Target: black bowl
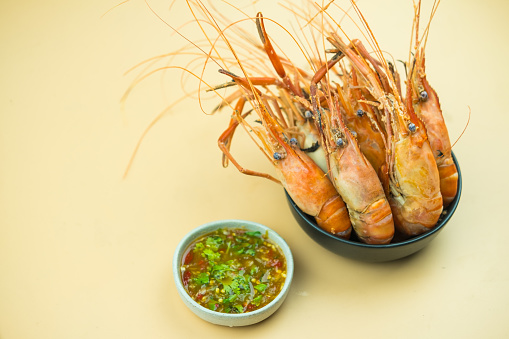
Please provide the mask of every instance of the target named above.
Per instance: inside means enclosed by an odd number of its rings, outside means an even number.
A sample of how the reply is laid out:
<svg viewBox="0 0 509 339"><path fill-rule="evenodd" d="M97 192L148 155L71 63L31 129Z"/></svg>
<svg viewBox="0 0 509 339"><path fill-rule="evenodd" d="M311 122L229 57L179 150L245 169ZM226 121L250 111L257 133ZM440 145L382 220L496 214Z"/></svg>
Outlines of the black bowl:
<svg viewBox="0 0 509 339"><path fill-rule="evenodd" d="M442 230L453 215L458 205L460 199L462 188L462 178L458 162L454 154L452 154L453 159L458 171L458 187L456 196L444 212L434 228L427 233L398 242L391 243L386 245L372 245L363 243L358 241L353 237L349 240L345 240L334 236L318 227L313 217L305 213L297 206L286 192L288 203L295 218L304 231L314 240L323 247L333 252L342 256L357 260L369 262L385 262L400 259L415 253L423 248L431 242Z"/></svg>

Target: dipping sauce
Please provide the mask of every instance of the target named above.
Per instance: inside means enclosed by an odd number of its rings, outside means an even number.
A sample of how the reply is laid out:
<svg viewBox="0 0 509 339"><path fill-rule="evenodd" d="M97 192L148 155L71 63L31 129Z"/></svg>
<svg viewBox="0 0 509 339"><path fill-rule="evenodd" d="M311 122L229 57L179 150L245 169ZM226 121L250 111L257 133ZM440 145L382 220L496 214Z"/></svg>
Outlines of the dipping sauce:
<svg viewBox="0 0 509 339"><path fill-rule="evenodd" d="M230 228L228 229L220 229L199 238L188 247L184 253L181 265L181 279L188 294L199 304L214 311L225 313L243 313L253 311L262 307L269 303L276 297L283 287L286 276L286 260L280 248L268 239L268 234L257 231L251 231L241 228Z"/></svg>

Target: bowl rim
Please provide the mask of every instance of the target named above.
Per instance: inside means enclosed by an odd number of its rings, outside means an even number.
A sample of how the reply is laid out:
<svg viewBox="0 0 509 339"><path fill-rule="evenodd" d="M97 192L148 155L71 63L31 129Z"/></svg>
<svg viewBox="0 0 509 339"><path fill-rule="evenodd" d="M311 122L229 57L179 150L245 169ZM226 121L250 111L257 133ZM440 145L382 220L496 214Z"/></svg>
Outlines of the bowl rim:
<svg viewBox="0 0 509 339"><path fill-rule="evenodd" d="M269 227L259 223L251 221L238 219L222 219L203 224L193 229L182 238L176 247L173 258L173 274L174 280L182 298L196 307L202 312L214 317L224 319L241 319L247 317L253 317L264 313L283 302L290 287L293 278L294 270L294 265L293 256L290 247L286 242L279 234ZM243 226L247 229L253 228L269 232L269 238L280 247L286 260L287 269L285 281L282 288L274 299L266 305L256 310L248 312L235 314L218 312L209 309L196 302L187 292L182 283L180 273L181 259L184 252L188 245L197 238L220 228L242 228Z"/></svg>
<svg viewBox="0 0 509 339"><path fill-rule="evenodd" d="M432 235L440 231L448 222L456 210L460 200L462 189L462 177L459 164L454 153L451 150L452 157L457 169L458 176L457 193L453 200L447 209L447 213L438 223L433 229L427 232L396 243L382 244L368 244L357 241L348 240L336 237L317 226L313 217L303 212L296 204L286 191L285 192L287 199L295 210L312 228L328 238L350 245L359 247L376 249L387 248L395 248L404 246L415 243Z"/></svg>

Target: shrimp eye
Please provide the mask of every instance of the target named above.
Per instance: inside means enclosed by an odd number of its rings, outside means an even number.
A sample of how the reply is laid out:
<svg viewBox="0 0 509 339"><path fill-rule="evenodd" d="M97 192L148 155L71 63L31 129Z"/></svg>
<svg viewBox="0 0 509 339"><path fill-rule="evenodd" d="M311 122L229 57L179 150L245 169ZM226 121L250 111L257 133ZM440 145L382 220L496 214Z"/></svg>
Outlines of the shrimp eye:
<svg viewBox="0 0 509 339"><path fill-rule="evenodd" d="M336 141L336 145L339 147L343 147L344 145L345 144L343 139L342 138L338 138Z"/></svg>
<svg viewBox="0 0 509 339"><path fill-rule="evenodd" d="M362 117L363 116L365 112L361 109L357 110L356 114L358 117Z"/></svg>
<svg viewBox="0 0 509 339"><path fill-rule="evenodd" d="M426 101L428 98L428 93L424 90L419 93L420 97L421 102L422 101Z"/></svg>
<svg viewBox="0 0 509 339"><path fill-rule="evenodd" d="M357 133L355 131L351 131L352 135L356 138L357 137Z"/></svg>
<svg viewBox="0 0 509 339"><path fill-rule="evenodd" d="M305 118L309 119L313 117L311 116L313 116L311 111L307 110L306 112L305 110Z"/></svg>
<svg viewBox="0 0 509 339"><path fill-rule="evenodd" d="M416 125L414 123L410 123L408 124L408 128L411 132L415 132L416 130Z"/></svg>
<svg viewBox="0 0 509 339"><path fill-rule="evenodd" d="M284 155L278 152L276 152L273 154L273 158L276 160L280 160L284 158Z"/></svg>
<svg viewBox="0 0 509 339"><path fill-rule="evenodd" d="M298 145L298 142L296 138L291 138L290 141L290 145L295 147L296 146Z"/></svg>

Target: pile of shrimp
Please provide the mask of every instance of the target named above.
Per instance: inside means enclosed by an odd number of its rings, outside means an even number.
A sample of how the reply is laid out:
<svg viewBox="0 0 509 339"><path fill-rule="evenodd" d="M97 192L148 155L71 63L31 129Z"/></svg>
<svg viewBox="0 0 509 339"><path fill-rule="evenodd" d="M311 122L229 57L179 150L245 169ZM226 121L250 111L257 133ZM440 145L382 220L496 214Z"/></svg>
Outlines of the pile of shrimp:
<svg viewBox="0 0 509 339"><path fill-rule="evenodd" d="M223 155L223 167L231 163L243 174L262 177L282 185L288 194L301 210L316 219L317 225L327 232L343 239L354 237L367 244L384 244L425 233L433 229L442 213L456 196L458 175L451 153L451 145L437 94L427 80L425 69L425 47L429 29L429 21L421 37L420 26L421 2L414 3L414 18L411 30L412 40L403 82L394 62L387 60L355 1L351 0L348 11L331 1L325 7L310 2L304 10L289 3L283 6L293 13L302 31L307 30L310 35L297 38L276 21L257 13L235 22L230 22L218 12L214 14L201 2L188 0L187 4L206 39L204 45L189 41L202 55L202 72L181 68L189 75L199 79L200 88L218 95L221 100L213 112L228 110L232 113L230 123L217 140ZM275 175L243 168L230 151L235 131L240 127L245 131L273 166ZM305 66L296 65L292 58L277 49L266 28L267 22L287 32L306 60ZM367 39L367 45L343 31L340 18L331 13L332 7L343 11L343 17L352 19L350 11L356 13L364 28L361 38ZM204 79L203 72L211 64L217 66L225 82L213 85ZM242 22L256 26L257 37L250 36L237 26ZM430 23L440 1L434 2L430 17ZM212 29L212 33L206 33L205 26ZM253 51L246 56L245 50Z"/></svg>

